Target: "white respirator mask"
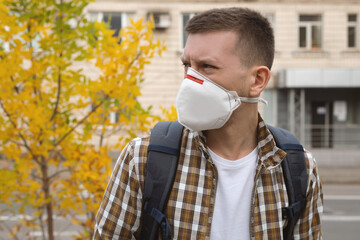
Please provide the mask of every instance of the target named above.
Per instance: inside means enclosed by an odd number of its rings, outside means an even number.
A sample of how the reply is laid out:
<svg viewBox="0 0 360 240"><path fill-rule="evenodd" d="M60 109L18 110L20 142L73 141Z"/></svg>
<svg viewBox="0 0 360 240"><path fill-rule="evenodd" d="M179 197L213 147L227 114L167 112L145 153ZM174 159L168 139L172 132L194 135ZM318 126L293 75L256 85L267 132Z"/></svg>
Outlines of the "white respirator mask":
<svg viewBox="0 0 360 240"><path fill-rule="evenodd" d="M189 68L186 76L181 85L176 98L176 104L178 120L182 125L194 131L201 131L221 128L229 119L232 114L232 112L240 106L241 102L254 103L262 102L267 104L267 101L258 97L253 98L239 97L236 91L229 91L218 84L212 81L200 73L193 69Z"/></svg>

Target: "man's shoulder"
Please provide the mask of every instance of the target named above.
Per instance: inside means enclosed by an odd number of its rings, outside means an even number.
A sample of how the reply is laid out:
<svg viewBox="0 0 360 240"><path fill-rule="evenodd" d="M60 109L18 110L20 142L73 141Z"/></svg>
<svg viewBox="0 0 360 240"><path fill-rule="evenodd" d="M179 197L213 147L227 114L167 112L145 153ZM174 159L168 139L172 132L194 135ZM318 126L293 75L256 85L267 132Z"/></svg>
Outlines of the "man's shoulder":
<svg viewBox="0 0 360 240"><path fill-rule="evenodd" d="M307 166L307 167L310 171L314 169L317 169L317 164L316 160L314 156L310 151L305 148L304 149L305 158Z"/></svg>
<svg viewBox="0 0 360 240"><path fill-rule="evenodd" d="M142 162L146 161L147 153L150 137L149 135L145 135L143 136L134 138L129 141L122 150L117 160L117 164L126 165L137 165L141 163Z"/></svg>
<svg viewBox="0 0 360 240"><path fill-rule="evenodd" d="M304 146L304 151L305 159L307 163L307 165L314 165L315 164L316 166L316 161L314 156L311 151L307 149ZM307 166L309 167L311 166Z"/></svg>
<svg viewBox="0 0 360 240"><path fill-rule="evenodd" d="M141 156L146 157L147 155L148 148L150 144L151 132L150 132L140 136L136 137L129 141L127 145L125 146L124 151L135 157L137 157ZM185 127L181 136L183 142L186 142L191 141L195 139L200 138L200 136L198 132L194 132L186 128ZM182 144L182 146L186 146L186 144ZM178 136L173 136L176 137Z"/></svg>
<svg viewBox="0 0 360 240"><path fill-rule="evenodd" d="M318 165L315 158L311 152L309 150L305 149L304 150L305 158L307 170L308 182L308 187L307 191L309 191L310 184L311 185L317 183L321 184L320 183L320 179Z"/></svg>
<svg viewBox="0 0 360 240"><path fill-rule="evenodd" d="M146 133L148 134L145 134L141 136L136 137L132 139L129 141L128 146L133 147L142 147L140 146L148 147L150 140L150 133Z"/></svg>

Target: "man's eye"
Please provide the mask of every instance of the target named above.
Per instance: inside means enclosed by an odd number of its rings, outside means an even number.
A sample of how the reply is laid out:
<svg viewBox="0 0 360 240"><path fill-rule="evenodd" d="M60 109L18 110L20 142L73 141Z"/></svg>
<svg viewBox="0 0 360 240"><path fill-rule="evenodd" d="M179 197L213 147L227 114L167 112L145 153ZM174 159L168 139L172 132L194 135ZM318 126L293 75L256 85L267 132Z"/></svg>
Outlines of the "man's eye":
<svg viewBox="0 0 360 240"><path fill-rule="evenodd" d="M212 68L213 69L217 67L207 64L204 64L203 67L206 68Z"/></svg>

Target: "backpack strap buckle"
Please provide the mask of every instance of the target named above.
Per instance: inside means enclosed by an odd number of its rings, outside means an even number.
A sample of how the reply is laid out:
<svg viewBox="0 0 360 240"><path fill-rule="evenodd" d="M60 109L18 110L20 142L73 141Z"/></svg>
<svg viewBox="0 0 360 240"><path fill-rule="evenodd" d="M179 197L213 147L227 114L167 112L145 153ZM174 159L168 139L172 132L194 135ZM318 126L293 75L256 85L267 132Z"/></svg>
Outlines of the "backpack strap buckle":
<svg viewBox="0 0 360 240"><path fill-rule="evenodd" d="M290 219L294 218L295 215L301 212L302 208L301 210L301 202L299 201L297 202L295 202L287 207L283 208L282 211L284 217L285 215L285 219Z"/></svg>
<svg viewBox="0 0 360 240"><path fill-rule="evenodd" d="M171 228L169 223L166 217L162 212L155 208L153 208L150 213L150 214L155 220L157 222L160 224L162 232L162 238L165 239L171 239Z"/></svg>

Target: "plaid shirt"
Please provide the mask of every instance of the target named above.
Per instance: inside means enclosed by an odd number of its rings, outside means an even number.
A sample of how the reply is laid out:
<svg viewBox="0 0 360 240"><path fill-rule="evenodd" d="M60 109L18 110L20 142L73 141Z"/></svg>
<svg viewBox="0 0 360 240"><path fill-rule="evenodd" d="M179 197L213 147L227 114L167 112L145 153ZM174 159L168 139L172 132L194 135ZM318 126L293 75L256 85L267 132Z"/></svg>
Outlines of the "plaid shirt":
<svg viewBox="0 0 360 240"><path fill-rule="evenodd" d="M178 167L166 210L166 215L171 226L173 239L209 239L216 191L217 177L217 170L207 150L204 137L200 134L186 129L183 134ZM149 137L135 139L128 144L120 155L115 167L96 218L95 232L94 239L140 239L141 225L142 198L144 189L145 167ZM271 134L263 121L259 117L258 132L258 156L250 218L250 233L251 239L283 239L283 228L286 223L282 216L282 208L288 206L287 193L280 162L284 159L286 153L277 147ZM305 156L308 174L307 204L294 230L294 239L321 239L321 233L320 216L323 209L322 202L323 202L321 185L315 160L310 153L306 151Z"/></svg>

